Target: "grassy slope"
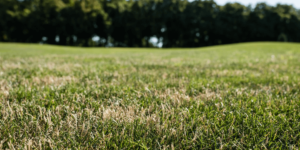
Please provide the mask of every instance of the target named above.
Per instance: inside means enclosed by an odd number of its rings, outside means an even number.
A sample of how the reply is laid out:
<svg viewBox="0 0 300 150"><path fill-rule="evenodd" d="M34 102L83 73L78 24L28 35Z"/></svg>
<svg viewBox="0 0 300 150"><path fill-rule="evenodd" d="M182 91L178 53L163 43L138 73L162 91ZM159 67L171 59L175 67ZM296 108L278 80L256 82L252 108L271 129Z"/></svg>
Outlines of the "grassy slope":
<svg viewBox="0 0 300 150"><path fill-rule="evenodd" d="M42 45L12 44L0 44L0 148L45 148L50 147L55 149L72 148L111 149L121 148L130 149L135 148L148 149L178 149L197 148L210 149L214 148L227 149L272 149L276 148L289 149L299 149L300 145L300 67L300 44L282 43L249 43L192 49L86 48L77 48Z"/></svg>

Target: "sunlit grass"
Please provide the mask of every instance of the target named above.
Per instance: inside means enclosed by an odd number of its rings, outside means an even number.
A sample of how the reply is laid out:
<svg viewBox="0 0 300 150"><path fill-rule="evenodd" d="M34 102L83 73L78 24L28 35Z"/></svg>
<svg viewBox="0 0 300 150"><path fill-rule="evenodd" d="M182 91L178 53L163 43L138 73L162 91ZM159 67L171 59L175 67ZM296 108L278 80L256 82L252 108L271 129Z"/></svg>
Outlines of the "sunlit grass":
<svg viewBox="0 0 300 150"><path fill-rule="evenodd" d="M194 149L300 149L300 123L300 45L289 43L250 43L193 49L86 48L20 44L10 44L0 43L0 149L42 149L46 148L61 149Z"/></svg>

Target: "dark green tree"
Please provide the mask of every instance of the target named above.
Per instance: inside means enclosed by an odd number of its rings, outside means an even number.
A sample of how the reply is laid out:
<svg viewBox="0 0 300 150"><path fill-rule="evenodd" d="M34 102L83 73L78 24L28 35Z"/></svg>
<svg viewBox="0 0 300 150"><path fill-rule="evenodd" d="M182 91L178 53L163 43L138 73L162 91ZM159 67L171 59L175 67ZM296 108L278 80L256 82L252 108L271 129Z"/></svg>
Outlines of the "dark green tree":
<svg viewBox="0 0 300 150"><path fill-rule="evenodd" d="M152 47L153 45L148 41L153 37L157 37L164 47L196 47L232 43L252 41L281 41L300 42L300 11L289 5L284 5L278 4L275 8L264 3L257 4L255 8L247 7L237 3L229 3L223 6L219 6L212 0L197 0L193 1L183 0L21 0L0 0L0 41L11 42L29 42L34 43L41 42L51 44L82 46L115 46L138 47ZM94 36L99 36L99 41L92 40Z"/></svg>

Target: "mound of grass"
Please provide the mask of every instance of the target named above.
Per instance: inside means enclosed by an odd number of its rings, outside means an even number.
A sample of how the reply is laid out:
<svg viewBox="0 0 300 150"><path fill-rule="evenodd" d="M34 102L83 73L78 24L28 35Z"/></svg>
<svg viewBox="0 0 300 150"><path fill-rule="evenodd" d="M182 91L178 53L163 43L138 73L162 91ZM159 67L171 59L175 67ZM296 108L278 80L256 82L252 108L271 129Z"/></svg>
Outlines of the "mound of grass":
<svg viewBox="0 0 300 150"><path fill-rule="evenodd" d="M300 141L300 45L288 43L249 43L193 49L140 49L118 48L77 48L40 45L7 44L1 43L0 51L0 149L135 149L299 149Z"/></svg>

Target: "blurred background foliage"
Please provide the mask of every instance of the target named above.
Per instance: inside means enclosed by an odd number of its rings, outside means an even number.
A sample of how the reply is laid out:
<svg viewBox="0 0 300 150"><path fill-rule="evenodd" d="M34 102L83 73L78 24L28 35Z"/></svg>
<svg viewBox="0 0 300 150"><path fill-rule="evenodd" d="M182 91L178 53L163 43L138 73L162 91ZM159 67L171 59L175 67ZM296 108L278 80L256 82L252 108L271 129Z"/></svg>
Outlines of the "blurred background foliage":
<svg viewBox="0 0 300 150"><path fill-rule="evenodd" d="M110 46L133 47L154 47L158 45L165 47L196 47L231 43L255 41L279 41L300 42L300 11L289 5L285 5L269 6L264 3L257 4L254 8L236 3L229 3L223 6L219 6L213 0L197 0L190 2L186 0L0 0L0 42L18 42L41 43L78 46Z"/></svg>

